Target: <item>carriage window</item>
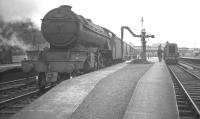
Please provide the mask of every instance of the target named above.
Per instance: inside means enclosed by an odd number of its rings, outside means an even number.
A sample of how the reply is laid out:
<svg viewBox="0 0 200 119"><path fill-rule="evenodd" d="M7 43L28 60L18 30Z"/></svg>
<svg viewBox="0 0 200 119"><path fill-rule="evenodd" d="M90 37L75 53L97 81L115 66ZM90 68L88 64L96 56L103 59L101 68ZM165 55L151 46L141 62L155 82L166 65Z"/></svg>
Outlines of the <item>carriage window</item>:
<svg viewBox="0 0 200 119"><path fill-rule="evenodd" d="M169 46L169 53L175 53L175 46Z"/></svg>

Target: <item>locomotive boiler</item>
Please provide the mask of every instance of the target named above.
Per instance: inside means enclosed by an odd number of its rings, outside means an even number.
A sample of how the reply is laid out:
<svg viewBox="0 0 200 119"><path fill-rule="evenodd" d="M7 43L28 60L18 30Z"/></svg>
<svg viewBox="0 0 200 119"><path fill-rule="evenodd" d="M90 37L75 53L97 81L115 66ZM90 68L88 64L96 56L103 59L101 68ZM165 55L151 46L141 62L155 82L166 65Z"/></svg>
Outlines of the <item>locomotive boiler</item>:
<svg viewBox="0 0 200 119"><path fill-rule="evenodd" d="M25 72L38 72L39 76L38 75L39 87L43 89L48 82L54 82L55 80L66 79L72 75L76 75L91 71L92 70L96 70L106 66L110 65L114 62L122 61L125 55L123 50L123 46L124 42L120 39L113 33L109 30L93 23L90 19L87 19L82 16L75 13L71 10L71 6L64 5L57 8L53 9L46 14L42 20L41 31L44 37L50 44L50 48L44 50L38 53L38 58L33 60L26 60L22 61L22 67ZM128 51L133 51L133 49L130 45L128 49L132 49ZM130 52L126 54L131 54Z"/></svg>
<svg viewBox="0 0 200 119"><path fill-rule="evenodd" d="M87 47L88 44L91 47L105 48L108 49L107 43L108 41L109 36L107 32L105 32L103 28L99 26L92 23L91 20L85 18L81 16L76 14L72 11L71 10L71 6L64 5L52 10L44 16L41 27L42 33L44 37L51 45L51 47L62 48L60 47L65 48L75 42L82 45Z"/></svg>

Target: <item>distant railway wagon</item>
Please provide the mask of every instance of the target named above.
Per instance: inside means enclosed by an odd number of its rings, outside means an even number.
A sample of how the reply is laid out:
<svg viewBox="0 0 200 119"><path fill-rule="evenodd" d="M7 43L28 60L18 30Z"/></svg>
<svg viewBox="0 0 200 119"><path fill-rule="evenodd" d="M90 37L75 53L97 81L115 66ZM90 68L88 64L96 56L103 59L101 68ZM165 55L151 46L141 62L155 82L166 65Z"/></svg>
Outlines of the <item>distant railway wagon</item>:
<svg viewBox="0 0 200 119"><path fill-rule="evenodd" d="M165 47L164 48L164 59L167 64L177 64L178 62L179 53L178 52L178 48L176 43L167 43Z"/></svg>
<svg viewBox="0 0 200 119"><path fill-rule="evenodd" d="M130 45L124 42L123 49L123 59L128 60L132 58L133 58L134 52L134 48Z"/></svg>
<svg viewBox="0 0 200 119"><path fill-rule="evenodd" d="M97 70L106 66L112 65L113 63L122 61L125 59L129 59L133 53L133 48L129 45L124 42L119 38L115 34L109 30L105 28L95 24L89 19L87 19L82 16L75 13L71 10L71 6L64 5L57 8L53 9L46 14L42 20L41 29L42 33L44 37L50 44L50 48L44 50L39 52L36 59L26 60L22 61L22 67L25 72L36 72L39 74L38 79L40 88L43 89L48 82L52 82L63 79L67 79L72 75L77 75L88 72L93 70Z"/></svg>

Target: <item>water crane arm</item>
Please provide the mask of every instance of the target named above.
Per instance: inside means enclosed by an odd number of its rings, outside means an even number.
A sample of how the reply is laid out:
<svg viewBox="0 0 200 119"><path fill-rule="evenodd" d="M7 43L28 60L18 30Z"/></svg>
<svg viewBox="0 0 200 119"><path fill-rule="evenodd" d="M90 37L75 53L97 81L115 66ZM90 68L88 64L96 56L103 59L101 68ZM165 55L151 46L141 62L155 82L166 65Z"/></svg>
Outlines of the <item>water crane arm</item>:
<svg viewBox="0 0 200 119"><path fill-rule="evenodd" d="M131 29L127 26L122 26L121 29L121 39L123 42L124 29L126 29L135 37L140 37L141 38L142 48L142 54L141 55L143 60L146 60L146 42L145 38L149 38L149 37L153 38L156 36L152 35L146 35L145 29L144 28L141 32L141 35L137 35L133 33Z"/></svg>
<svg viewBox="0 0 200 119"><path fill-rule="evenodd" d="M144 37L149 38L150 37L151 38L155 38L155 36L153 35L147 35Z"/></svg>
<svg viewBox="0 0 200 119"><path fill-rule="evenodd" d="M128 30L133 36L134 37L141 37L141 35L137 35L134 33L132 31L128 26L122 26L121 29L121 40L123 40L124 33L124 29Z"/></svg>

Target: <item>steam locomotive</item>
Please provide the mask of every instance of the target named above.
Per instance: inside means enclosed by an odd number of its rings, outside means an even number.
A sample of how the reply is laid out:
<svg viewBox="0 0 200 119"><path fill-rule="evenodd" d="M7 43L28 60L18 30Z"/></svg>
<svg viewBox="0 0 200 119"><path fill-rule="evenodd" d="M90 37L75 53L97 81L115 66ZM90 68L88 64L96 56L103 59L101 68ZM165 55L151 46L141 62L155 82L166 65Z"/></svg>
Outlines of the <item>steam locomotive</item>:
<svg viewBox="0 0 200 119"><path fill-rule="evenodd" d="M42 20L41 31L44 37L50 44L50 48L44 50L39 52L37 58L33 60L26 60L22 61L22 67L24 72L38 72L38 80L39 88L42 89L50 82L50 83L62 80L67 79L71 76L85 73L105 67L132 57L134 50L130 45L124 42L119 38L115 34L109 30L105 28L95 24L89 19L87 19L82 16L75 13L71 10L71 6L64 5L57 8L53 9L46 14Z"/></svg>
<svg viewBox="0 0 200 119"><path fill-rule="evenodd" d="M168 64L177 64L178 62L179 53L178 52L178 48L176 43L167 43L165 47L164 48L164 59L167 65Z"/></svg>

